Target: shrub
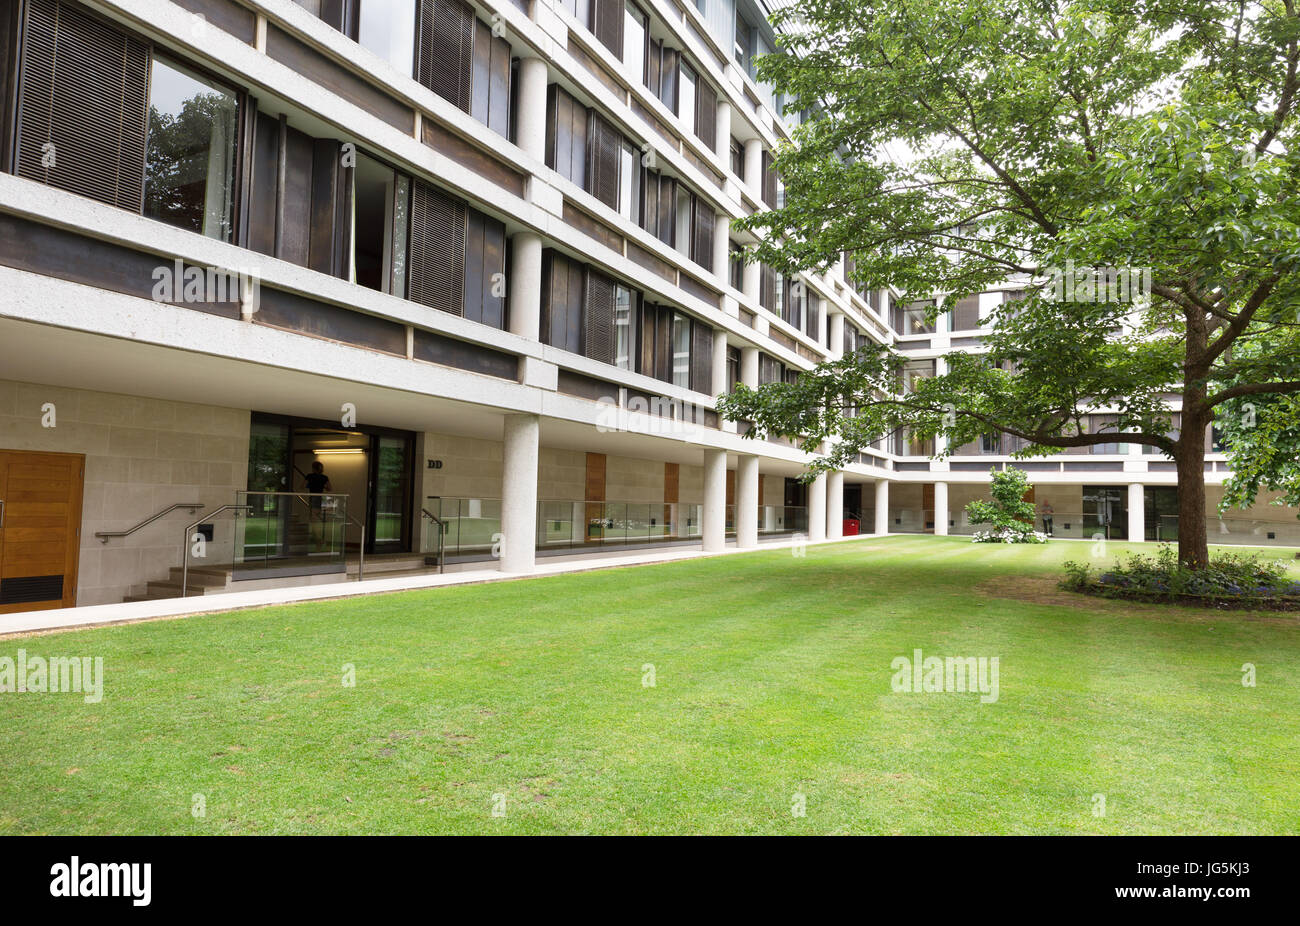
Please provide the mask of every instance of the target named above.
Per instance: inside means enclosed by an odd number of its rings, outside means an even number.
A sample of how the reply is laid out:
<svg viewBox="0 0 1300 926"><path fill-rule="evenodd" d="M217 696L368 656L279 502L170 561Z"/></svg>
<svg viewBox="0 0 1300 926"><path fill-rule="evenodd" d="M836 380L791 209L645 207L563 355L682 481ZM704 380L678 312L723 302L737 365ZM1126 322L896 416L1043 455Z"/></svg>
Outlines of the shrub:
<svg viewBox="0 0 1300 926"><path fill-rule="evenodd" d="M992 502L978 500L970 502L965 508L970 522L977 524L991 524L991 530L976 531L972 542L1046 543L1049 537L1033 530L1034 505L1023 498L1031 488L1026 472L1009 466L1004 472L992 467L990 491Z"/></svg>
<svg viewBox="0 0 1300 926"><path fill-rule="evenodd" d="M1261 560L1255 555L1230 553L1213 556L1206 570L1194 570L1179 561L1173 546L1163 545L1155 555L1131 554L1107 568L1095 572L1091 564L1068 561L1064 564L1065 577L1060 584L1063 588L1107 597L1136 598L1146 600L1272 607L1291 609L1300 607L1300 582L1289 576L1284 564L1275 560Z"/></svg>

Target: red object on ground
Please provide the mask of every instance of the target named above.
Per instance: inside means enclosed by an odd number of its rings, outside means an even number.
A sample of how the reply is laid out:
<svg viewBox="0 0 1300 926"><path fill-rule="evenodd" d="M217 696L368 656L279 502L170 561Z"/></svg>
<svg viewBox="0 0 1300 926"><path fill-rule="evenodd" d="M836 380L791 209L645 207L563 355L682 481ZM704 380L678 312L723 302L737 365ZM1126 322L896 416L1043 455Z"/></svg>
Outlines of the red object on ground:
<svg viewBox="0 0 1300 926"><path fill-rule="evenodd" d="M843 536L850 536L858 535L860 531L860 522L856 519L843 519Z"/></svg>

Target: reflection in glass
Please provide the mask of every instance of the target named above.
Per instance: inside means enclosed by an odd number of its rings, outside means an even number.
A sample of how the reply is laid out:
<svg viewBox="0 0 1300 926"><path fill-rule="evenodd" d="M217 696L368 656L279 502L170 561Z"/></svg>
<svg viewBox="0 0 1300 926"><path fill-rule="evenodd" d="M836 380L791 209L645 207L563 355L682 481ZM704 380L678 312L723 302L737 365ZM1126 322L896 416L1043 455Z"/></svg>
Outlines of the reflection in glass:
<svg viewBox="0 0 1300 926"><path fill-rule="evenodd" d="M361 5L358 33L358 43L390 63L401 74L410 77L413 73L416 0L366 0Z"/></svg>
<svg viewBox="0 0 1300 926"><path fill-rule="evenodd" d="M146 159L144 215L223 241L232 240L236 132L238 103L233 92L156 58L152 62Z"/></svg>

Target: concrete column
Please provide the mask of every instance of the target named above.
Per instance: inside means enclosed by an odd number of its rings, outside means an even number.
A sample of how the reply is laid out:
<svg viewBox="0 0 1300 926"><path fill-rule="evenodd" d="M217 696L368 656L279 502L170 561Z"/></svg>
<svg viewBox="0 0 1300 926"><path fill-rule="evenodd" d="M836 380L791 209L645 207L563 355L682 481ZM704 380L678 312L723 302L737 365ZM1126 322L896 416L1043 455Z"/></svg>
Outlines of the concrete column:
<svg viewBox="0 0 1300 926"><path fill-rule="evenodd" d="M878 535L884 535L889 533L890 520L889 515L889 481L881 479L876 481L875 490L875 526L874 533Z"/></svg>
<svg viewBox="0 0 1300 926"><path fill-rule="evenodd" d="M743 265L742 272L742 292L748 302L754 305L758 304L760 299L761 275L761 264L754 262L748 262Z"/></svg>
<svg viewBox="0 0 1300 926"><path fill-rule="evenodd" d="M808 536L810 541L817 542L825 540L827 535L827 476L823 471L808 486Z"/></svg>
<svg viewBox="0 0 1300 926"><path fill-rule="evenodd" d="M716 109L716 128L717 136L715 140L715 152L725 165L730 163L731 115L731 106L729 101L719 98Z"/></svg>
<svg viewBox="0 0 1300 926"><path fill-rule="evenodd" d="M729 220L724 214L718 214L713 235L713 266L714 272L724 287L729 286L730 274L730 251Z"/></svg>
<svg viewBox="0 0 1300 926"><path fill-rule="evenodd" d="M714 398L728 393L727 351L728 343L725 330L714 328L713 339L711 380L711 392Z"/></svg>
<svg viewBox="0 0 1300 926"><path fill-rule="evenodd" d="M748 187L751 197L757 201L761 202L762 184L762 158L763 144L761 139L755 138L744 142L744 183Z"/></svg>
<svg viewBox="0 0 1300 926"><path fill-rule="evenodd" d="M740 379L743 384L755 390L758 386L759 376L759 352L757 347L749 346L744 346L741 350Z"/></svg>
<svg viewBox="0 0 1300 926"><path fill-rule="evenodd" d="M828 340L827 344L832 359L841 359L844 355L844 342L845 316L841 313L837 312L829 315L828 328Z"/></svg>
<svg viewBox="0 0 1300 926"><path fill-rule="evenodd" d="M512 237L513 255L509 285L508 320L509 332L534 341L540 340L540 330L542 255L542 241L537 233L522 231Z"/></svg>
<svg viewBox="0 0 1300 926"><path fill-rule="evenodd" d="M704 449L704 499L701 528L703 548L705 552L721 552L725 547L726 491L726 452L721 450Z"/></svg>
<svg viewBox="0 0 1300 926"><path fill-rule="evenodd" d="M1130 484L1128 488L1128 538L1130 542L1145 542L1145 517L1144 484Z"/></svg>
<svg viewBox="0 0 1300 926"><path fill-rule="evenodd" d="M534 569L537 526L538 470L540 423L538 415L524 414L507 414L504 419L503 476L501 525L502 543L499 569L507 573L528 573Z"/></svg>
<svg viewBox="0 0 1300 926"><path fill-rule="evenodd" d="M546 63L541 57L529 57L520 59L519 72L519 94L517 140L518 146L531 157L544 162L546 133L545 123L548 70Z"/></svg>
<svg viewBox="0 0 1300 926"><path fill-rule="evenodd" d="M844 499L844 473L839 471L835 471L828 474L827 481L827 538L836 539L843 537Z"/></svg>
<svg viewBox="0 0 1300 926"><path fill-rule="evenodd" d="M759 460L756 455L744 454L738 456L735 489L735 498L736 512L735 516L737 545L742 548L755 548L758 544L758 532Z"/></svg>
<svg viewBox="0 0 1300 926"><path fill-rule="evenodd" d="M936 536L946 536L949 532L949 513L948 482L934 482L934 520L935 526L934 531Z"/></svg>
<svg viewBox="0 0 1300 926"><path fill-rule="evenodd" d="M817 327L819 342L824 345L828 343L828 320L827 300L823 298L818 297L818 325Z"/></svg>

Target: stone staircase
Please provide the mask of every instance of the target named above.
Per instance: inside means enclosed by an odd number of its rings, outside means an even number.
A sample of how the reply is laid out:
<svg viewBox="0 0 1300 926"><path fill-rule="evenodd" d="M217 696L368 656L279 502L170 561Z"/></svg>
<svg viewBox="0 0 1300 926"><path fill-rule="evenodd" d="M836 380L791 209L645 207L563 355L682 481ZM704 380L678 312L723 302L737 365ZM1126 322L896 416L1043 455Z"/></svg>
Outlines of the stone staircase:
<svg viewBox="0 0 1300 926"><path fill-rule="evenodd" d="M305 576L286 576L275 579L237 580L233 565L190 566L186 583L186 597L200 596L247 590L251 587L291 587L304 584ZM422 575L438 571L437 556L423 553L383 554L366 556L364 576L368 579ZM133 602L181 597L182 567L170 567L168 578L148 582L143 589L133 588L132 593L124 597L124 602ZM358 572L358 560L351 556L346 563L347 580L356 580Z"/></svg>

